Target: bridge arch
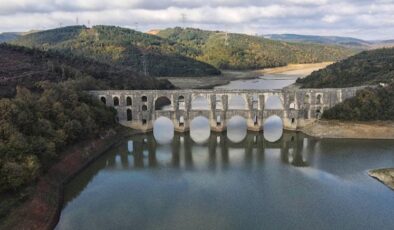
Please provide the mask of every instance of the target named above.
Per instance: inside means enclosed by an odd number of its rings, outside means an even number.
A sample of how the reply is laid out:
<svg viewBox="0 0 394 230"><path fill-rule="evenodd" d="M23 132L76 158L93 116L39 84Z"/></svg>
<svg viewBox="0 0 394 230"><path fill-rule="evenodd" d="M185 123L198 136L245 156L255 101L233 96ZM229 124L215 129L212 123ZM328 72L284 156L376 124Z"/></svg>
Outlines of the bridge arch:
<svg viewBox="0 0 394 230"><path fill-rule="evenodd" d="M227 136L230 141L234 143L239 143L243 141L246 138L247 134L247 119L239 115L235 115L230 118L227 123Z"/></svg>
<svg viewBox="0 0 394 230"><path fill-rule="evenodd" d="M275 142L279 140L282 137L283 133L284 122L283 121L280 117L276 115L272 115L265 120L263 126L263 134L265 139L269 142Z"/></svg>
<svg viewBox="0 0 394 230"><path fill-rule="evenodd" d="M115 106L119 106L120 105L120 101L118 96L114 96L113 99L113 105Z"/></svg>
<svg viewBox="0 0 394 230"><path fill-rule="evenodd" d="M132 110L131 109L127 109L126 112L126 117L127 121L132 121L133 117L132 119Z"/></svg>
<svg viewBox="0 0 394 230"><path fill-rule="evenodd" d="M191 109L194 110L210 110L210 104L208 100L205 96L199 95L192 98Z"/></svg>
<svg viewBox="0 0 394 230"><path fill-rule="evenodd" d="M266 98L265 106L265 110L283 110L284 108L283 102L280 96L278 95L271 95Z"/></svg>
<svg viewBox="0 0 394 230"><path fill-rule="evenodd" d="M162 116L161 116L153 122L153 133L156 141L160 144L167 144L171 143L174 137L174 133L175 127L173 123L169 118Z"/></svg>
<svg viewBox="0 0 394 230"><path fill-rule="evenodd" d="M100 100L103 104L104 103L105 106L107 104L106 97L105 96L100 96Z"/></svg>
<svg viewBox="0 0 394 230"><path fill-rule="evenodd" d="M228 104L228 109L232 110L243 110L247 109L247 102L243 96L239 95L231 95Z"/></svg>
<svg viewBox="0 0 394 230"><path fill-rule="evenodd" d="M165 110L171 110L172 104L171 100L166 96L162 96L158 97L155 101L155 109L156 111Z"/></svg>
<svg viewBox="0 0 394 230"><path fill-rule="evenodd" d="M190 123L190 135L192 140L196 143L201 144L206 143L209 139L211 132L211 130L209 120L207 117L203 116L196 116Z"/></svg>
<svg viewBox="0 0 394 230"><path fill-rule="evenodd" d="M317 94L316 97L316 104L322 104L322 94Z"/></svg>
<svg viewBox="0 0 394 230"><path fill-rule="evenodd" d="M181 94L178 98L178 103L177 101L178 105L178 109L181 110L186 110L186 108L185 97L182 95Z"/></svg>
<svg viewBox="0 0 394 230"><path fill-rule="evenodd" d="M126 106L132 106L132 100L131 96L127 96L126 99Z"/></svg>

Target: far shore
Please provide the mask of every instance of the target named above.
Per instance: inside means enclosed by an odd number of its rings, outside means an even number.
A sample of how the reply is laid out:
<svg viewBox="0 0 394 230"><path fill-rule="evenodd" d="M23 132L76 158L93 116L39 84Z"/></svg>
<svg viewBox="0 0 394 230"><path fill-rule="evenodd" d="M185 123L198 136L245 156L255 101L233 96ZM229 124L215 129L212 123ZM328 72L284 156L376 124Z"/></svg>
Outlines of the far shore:
<svg viewBox="0 0 394 230"><path fill-rule="evenodd" d="M302 75L306 76L316 70L324 68L333 62L321 62L323 63L303 64L290 64L286 66L273 68L269 68L257 70L245 70L241 71L231 70L222 70L222 74L218 76L189 77L159 77L159 79L165 79L169 80L172 84L181 89L211 89L217 86L228 85L231 81L240 80L246 80L255 79L265 75L266 74L272 74L295 75Z"/></svg>
<svg viewBox="0 0 394 230"><path fill-rule="evenodd" d="M382 121L360 122L353 121L349 122L345 121L327 120L319 120L301 129L300 131L310 136L321 138L330 138L353 139L382 139L394 140L394 122Z"/></svg>

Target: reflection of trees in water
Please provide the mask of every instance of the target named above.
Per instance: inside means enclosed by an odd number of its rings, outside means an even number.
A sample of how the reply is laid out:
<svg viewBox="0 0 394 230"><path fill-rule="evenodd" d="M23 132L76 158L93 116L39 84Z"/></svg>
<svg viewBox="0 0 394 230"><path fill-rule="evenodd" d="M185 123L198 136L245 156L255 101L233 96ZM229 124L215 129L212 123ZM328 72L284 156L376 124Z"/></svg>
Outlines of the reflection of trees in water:
<svg viewBox="0 0 394 230"><path fill-rule="evenodd" d="M273 143L266 141L261 133L257 133L249 132L244 140L239 143L234 143L228 140L225 133L212 133L207 143L199 146L207 149L208 153L205 158L195 158L192 151L193 146L197 145L188 134L175 134L173 141L170 145L171 151L168 162L157 157L158 156L157 147L159 145L151 134L132 136L132 152L129 151L127 143L118 146L94 162L85 170L68 184L65 196L65 202L69 201L77 196L100 170L127 170L164 167L169 167L178 169L195 170L202 166L211 171L220 170L229 170L233 166L241 166L247 169L252 169L252 165L261 166L264 164L265 149L281 149L280 161L284 163L292 165L296 167L304 167L309 165L304 156L306 152L309 157L313 151L317 142L313 139L308 138L301 134L285 132L281 140L277 142ZM231 149L243 150L242 162L233 162L229 153ZM304 146L305 138L308 146Z"/></svg>

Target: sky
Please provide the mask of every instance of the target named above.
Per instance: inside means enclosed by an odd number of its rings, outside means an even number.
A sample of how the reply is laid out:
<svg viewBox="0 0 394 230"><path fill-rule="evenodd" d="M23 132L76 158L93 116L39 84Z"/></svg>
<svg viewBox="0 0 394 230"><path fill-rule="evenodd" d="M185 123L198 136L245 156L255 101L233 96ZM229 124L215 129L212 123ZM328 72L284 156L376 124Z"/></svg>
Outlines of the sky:
<svg viewBox="0 0 394 230"><path fill-rule="evenodd" d="M348 36L371 40L394 39L394 0L257 0L105 0L0 0L0 32L8 32L51 29L56 27L79 24L90 25L115 25L145 31L152 29L161 29L174 26L195 27L205 29L254 34L294 33L299 34Z"/></svg>

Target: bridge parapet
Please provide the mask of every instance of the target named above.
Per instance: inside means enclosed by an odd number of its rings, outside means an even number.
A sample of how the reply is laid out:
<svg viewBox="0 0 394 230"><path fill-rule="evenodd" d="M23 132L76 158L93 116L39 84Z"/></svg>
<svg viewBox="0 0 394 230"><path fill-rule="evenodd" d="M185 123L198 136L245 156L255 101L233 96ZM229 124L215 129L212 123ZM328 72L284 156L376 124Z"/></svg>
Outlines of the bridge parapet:
<svg viewBox="0 0 394 230"><path fill-rule="evenodd" d="M180 132L188 131L190 125L190 121L199 116L205 117L209 120L212 131L225 131L227 122L234 116L240 116L246 119L248 125L248 129L258 131L262 129L265 120L269 117L275 115L281 118L284 124L284 128L290 130L295 130L304 126L320 118L321 114L327 109L330 108L348 98L353 97L361 87L355 87L353 88L325 89L297 89L267 90L154 90L105 90L89 91L89 93L100 100L108 106L114 107L117 110L119 123L125 126L140 130L147 131L152 130L154 121L160 117L165 117L171 120L174 124L176 130ZM170 104L163 111L158 105L163 98Z"/></svg>

